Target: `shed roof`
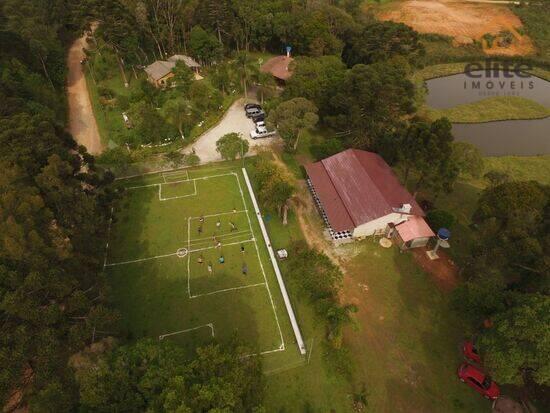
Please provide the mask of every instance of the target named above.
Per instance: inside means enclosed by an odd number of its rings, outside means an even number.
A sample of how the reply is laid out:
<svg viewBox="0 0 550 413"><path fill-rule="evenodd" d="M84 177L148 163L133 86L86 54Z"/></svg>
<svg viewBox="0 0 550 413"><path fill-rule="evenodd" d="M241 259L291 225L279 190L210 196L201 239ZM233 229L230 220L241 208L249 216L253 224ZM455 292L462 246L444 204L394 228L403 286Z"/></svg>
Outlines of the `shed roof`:
<svg viewBox="0 0 550 413"><path fill-rule="evenodd" d="M147 74L154 80L158 80L164 77L171 72L171 70L175 67L176 63L172 61L156 61L144 69Z"/></svg>
<svg viewBox="0 0 550 413"><path fill-rule="evenodd" d="M310 164L305 167L309 177L322 204L331 226L336 231L351 230L358 226L394 212L404 204L411 204L412 208L410 214L423 216L425 214L408 191L403 187L387 163L376 153L353 149L349 149L316 163Z"/></svg>
<svg viewBox="0 0 550 413"><path fill-rule="evenodd" d="M180 55L176 54L168 58L168 61L171 62L183 61L187 67L191 68L200 68L201 66L198 62L191 57L186 55Z"/></svg>
<svg viewBox="0 0 550 413"><path fill-rule="evenodd" d="M422 217L416 216L411 216L408 220L397 225L394 227L397 231L403 242L407 242L419 238L427 238L435 236L435 234L428 225Z"/></svg>
<svg viewBox="0 0 550 413"><path fill-rule="evenodd" d="M289 69L289 65L294 59L285 55L281 56L277 56L270 59L265 63L261 67L260 71L267 73L271 73L275 77L282 80L286 80L292 76L292 73Z"/></svg>

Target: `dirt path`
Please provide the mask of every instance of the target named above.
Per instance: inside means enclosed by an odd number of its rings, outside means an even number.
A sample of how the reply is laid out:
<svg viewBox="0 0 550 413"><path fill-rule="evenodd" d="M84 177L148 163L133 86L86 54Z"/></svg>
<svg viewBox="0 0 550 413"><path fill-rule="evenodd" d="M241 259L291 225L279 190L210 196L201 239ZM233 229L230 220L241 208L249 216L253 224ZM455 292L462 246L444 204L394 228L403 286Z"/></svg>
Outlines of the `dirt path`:
<svg viewBox="0 0 550 413"><path fill-rule="evenodd" d="M83 50L86 46L85 34L73 43L69 51L67 61L68 68L67 89L69 109L69 130L72 135L78 144L85 146L90 154L96 155L101 153L103 149L87 86L83 68L80 62L85 56Z"/></svg>
<svg viewBox="0 0 550 413"><path fill-rule="evenodd" d="M313 222L318 215L315 211L316 207L310 194L305 182L294 179L293 183L296 187L297 191L292 203L292 206L297 218L300 228L309 247L316 250L325 253L335 265L339 266L343 273L346 274L346 269L343 263L342 257L334 253L334 248L331 242L324 238L322 230L318 222ZM287 172L288 176L294 176L285 163L280 158L278 154L274 151L274 162Z"/></svg>

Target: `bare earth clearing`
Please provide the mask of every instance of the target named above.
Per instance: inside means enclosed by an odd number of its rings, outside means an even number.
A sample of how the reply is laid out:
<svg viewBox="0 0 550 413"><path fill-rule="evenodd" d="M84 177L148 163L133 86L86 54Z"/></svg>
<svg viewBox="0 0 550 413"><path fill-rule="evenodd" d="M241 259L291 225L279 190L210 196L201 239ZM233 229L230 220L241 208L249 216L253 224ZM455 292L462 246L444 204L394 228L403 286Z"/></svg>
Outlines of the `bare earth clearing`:
<svg viewBox="0 0 550 413"><path fill-rule="evenodd" d="M520 35L517 29L522 27L521 21L507 6L484 3L459 2L450 0L408 0L392 3L376 14L382 20L388 20L405 23L421 33L435 33L453 37L456 44L465 44L470 43L474 40L481 40L483 35L488 33L495 35L504 30L511 32L515 38L513 43L508 47L500 47L494 42L493 47L488 48L486 42L483 42L485 54L514 55L524 55L534 52L534 46L528 36Z"/></svg>
<svg viewBox="0 0 550 413"><path fill-rule="evenodd" d="M90 154L96 155L102 152L102 147L101 140L87 87L83 68L80 62L85 56L83 50L86 46L85 35L73 43L69 51L67 61L68 67L67 90L69 109L69 130L72 135L78 144L85 146Z"/></svg>

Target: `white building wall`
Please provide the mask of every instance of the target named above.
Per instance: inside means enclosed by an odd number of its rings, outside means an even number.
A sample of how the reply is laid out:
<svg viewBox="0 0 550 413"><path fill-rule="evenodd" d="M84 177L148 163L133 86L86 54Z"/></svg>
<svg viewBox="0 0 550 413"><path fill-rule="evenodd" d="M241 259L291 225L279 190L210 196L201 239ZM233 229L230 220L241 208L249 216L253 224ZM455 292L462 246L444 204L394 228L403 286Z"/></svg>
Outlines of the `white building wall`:
<svg viewBox="0 0 550 413"><path fill-rule="evenodd" d="M407 220L407 215L402 214L398 213L392 213L372 221L363 224L359 226L354 229L352 234L354 238L363 237L373 235L376 231L385 229L389 223L397 224L403 222Z"/></svg>

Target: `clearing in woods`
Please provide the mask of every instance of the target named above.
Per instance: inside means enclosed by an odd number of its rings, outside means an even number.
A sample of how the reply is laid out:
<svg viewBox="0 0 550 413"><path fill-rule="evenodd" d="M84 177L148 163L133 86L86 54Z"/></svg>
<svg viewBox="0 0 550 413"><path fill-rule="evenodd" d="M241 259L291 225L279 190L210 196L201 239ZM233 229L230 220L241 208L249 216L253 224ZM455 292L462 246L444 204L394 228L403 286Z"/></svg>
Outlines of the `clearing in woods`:
<svg viewBox="0 0 550 413"><path fill-rule="evenodd" d="M245 182L239 167L223 166L189 169L146 175L119 180L118 185L126 189L124 195L115 208L105 256L105 271L111 287L113 302L122 314L123 329L129 338L151 337L176 341L191 351L197 346L214 340L229 340L235 335L254 353L265 354L264 363L268 369L302 362L274 273Z"/></svg>
<svg viewBox="0 0 550 413"><path fill-rule="evenodd" d="M482 41L485 54L516 55L525 55L534 52L534 47L530 37L521 34L522 21L505 5L468 2L461 2L445 0L432 1L424 0L405 0L407 1L392 2L382 6L376 14L379 19L405 23L421 33L435 33L453 37L456 44L465 44L470 43L474 40L481 41L485 34L490 34L495 36L504 31L510 32L514 40L508 47L499 47L496 39L490 48L486 42Z"/></svg>

